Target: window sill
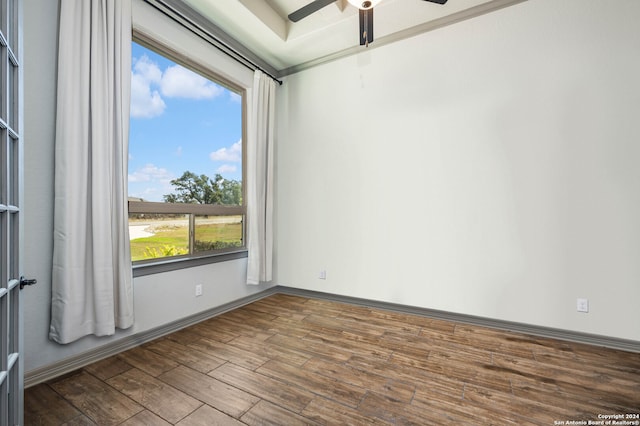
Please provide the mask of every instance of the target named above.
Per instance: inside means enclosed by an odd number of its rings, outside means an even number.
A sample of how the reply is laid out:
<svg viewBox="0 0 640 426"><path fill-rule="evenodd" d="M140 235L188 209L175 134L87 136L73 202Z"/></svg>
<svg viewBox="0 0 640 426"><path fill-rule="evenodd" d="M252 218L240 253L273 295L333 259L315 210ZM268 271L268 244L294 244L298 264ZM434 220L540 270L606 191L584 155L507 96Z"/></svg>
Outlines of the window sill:
<svg viewBox="0 0 640 426"><path fill-rule="evenodd" d="M249 257L247 249L241 249L236 251L220 253L196 257L164 260L157 262L133 265L133 278L137 277L178 270L199 266Z"/></svg>

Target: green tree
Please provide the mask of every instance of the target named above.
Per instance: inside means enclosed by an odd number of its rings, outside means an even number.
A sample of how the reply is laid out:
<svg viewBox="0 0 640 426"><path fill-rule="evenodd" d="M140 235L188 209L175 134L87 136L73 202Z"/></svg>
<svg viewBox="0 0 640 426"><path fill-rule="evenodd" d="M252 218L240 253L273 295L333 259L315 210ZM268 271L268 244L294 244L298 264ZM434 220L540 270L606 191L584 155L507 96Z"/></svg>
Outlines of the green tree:
<svg viewBox="0 0 640 426"><path fill-rule="evenodd" d="M238 205L242 204L242 187L241 182L234 180L223 180L221 186L222 195L221 197L222 199L221 204L226 205Z"/></svg>
<svg viewBox="0 0 640 426"><path fill-rule="evenodd" d="M211 204L234 205L240 205L242 202L242 189L241 182L233 180L224 179L220 174L216 174L213 179L203 174L197 175L189 171L185 171L181 177L170 181L171 185L175 188L174 193L163 196L165 202L174 203Z"/></svg>

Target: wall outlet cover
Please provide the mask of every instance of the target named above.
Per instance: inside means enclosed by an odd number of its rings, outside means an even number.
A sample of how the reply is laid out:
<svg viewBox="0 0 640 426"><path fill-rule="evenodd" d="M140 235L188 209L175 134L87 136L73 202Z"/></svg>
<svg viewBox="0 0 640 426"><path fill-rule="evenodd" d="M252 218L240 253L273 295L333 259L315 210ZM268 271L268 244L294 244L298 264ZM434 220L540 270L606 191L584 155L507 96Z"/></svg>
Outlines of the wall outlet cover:
<svg viewBox="0 0 640 426"><path fill-rule="evenodd" d="M584 298L578 298L577 301L577 311L579 312L588 313L589 311L589 304L588 299Z"/></svg>

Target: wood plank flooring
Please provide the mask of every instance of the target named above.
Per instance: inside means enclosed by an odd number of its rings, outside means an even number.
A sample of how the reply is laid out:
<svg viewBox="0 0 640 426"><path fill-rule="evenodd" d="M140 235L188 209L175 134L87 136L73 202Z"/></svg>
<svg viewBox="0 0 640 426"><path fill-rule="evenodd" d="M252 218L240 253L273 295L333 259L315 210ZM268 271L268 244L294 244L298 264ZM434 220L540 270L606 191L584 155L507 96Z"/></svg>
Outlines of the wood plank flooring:
<svg viewBox="0 0 640 426"><path fill-rule="evenodd" d="M316 425L446 425L450 424L489 425L556 425L574 421L599 421L598 415L632 415L640 413L640 353L631 353L340 303L279 294L267 298L31 388L25 391L25 424L30 425Z"/></svg>

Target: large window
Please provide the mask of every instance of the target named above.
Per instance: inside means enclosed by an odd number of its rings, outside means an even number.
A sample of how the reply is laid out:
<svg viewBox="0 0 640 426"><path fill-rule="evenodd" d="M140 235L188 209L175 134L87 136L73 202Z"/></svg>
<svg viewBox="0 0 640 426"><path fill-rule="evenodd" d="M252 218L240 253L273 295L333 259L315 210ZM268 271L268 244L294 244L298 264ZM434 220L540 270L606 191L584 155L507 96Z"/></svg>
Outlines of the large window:
<svg viewBox="0 0 640 426"><path fill-rule="evenodd" d="M244 246L244 218L246 211L244 201L243 176L244 154L243 91L217 79L207 70L202 69L187 60L177 60L175 55L158 53L160 49L152 49L134 42L132 48L131 102L128 187L129 193L129 227L133 262L148 263L169 258L188 258L236 251Z"/></svg>

